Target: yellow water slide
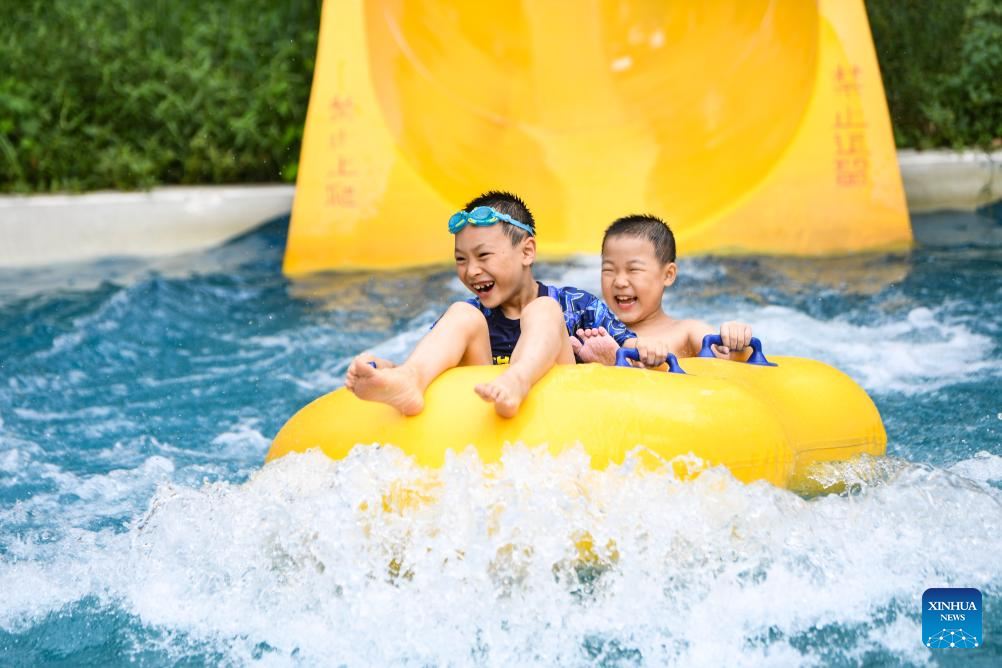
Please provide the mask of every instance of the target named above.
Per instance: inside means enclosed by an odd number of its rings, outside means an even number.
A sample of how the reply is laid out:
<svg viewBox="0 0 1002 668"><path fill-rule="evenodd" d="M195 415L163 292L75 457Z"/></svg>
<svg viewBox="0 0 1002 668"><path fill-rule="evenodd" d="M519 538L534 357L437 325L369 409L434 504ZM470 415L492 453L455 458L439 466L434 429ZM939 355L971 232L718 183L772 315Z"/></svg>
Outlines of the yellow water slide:
<svg viewBox="0 0 1002 668"><path fill-rule="evenodd" d="M284 266L289 274L341 268L385 268L448 262L453 251L445 222L467 200L488 189L512 190L525 198L537 219L539 248L543 257L598 252L603 229L615 218L632 212L650 212L665 218L676 232L680 253L732 253L827 254L907 246L911 234L882 85L862 0L326 0Z"/></svg>

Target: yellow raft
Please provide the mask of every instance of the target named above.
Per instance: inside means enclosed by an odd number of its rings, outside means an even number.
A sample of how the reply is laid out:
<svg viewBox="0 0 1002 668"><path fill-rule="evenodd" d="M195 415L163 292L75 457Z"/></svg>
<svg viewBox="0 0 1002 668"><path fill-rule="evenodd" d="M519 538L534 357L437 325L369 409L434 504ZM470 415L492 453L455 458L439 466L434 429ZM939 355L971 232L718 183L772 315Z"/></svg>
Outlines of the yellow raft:
<svg viewBox="0 0 1002 668"><path fill-rule="evenodd" d="M431 467L442 466L447 450L459 452L472 445L485 463L499 461L505 443L546 444L554 454L580 444L590 456L593 468L602 469L632 454L654 469L674 460L676 472L686 475L694 470L679 464L694 456L706 466L724 465L740 481L766 480L778 486L807 492L823 489L811 473L819 463L842 461L861 455L883 456L887 438L878 410L863 389L845 374L823 363L809 359L776 356L771 366L696 357L679 361L683 374L586 364L555 367L538 382L513 419L501 418L473 392L473 386L499 375L501 367L460 367L445 372L427 388L425 410L416 417L404 417L388 406L360 400L343 388L317 399L296 413L277 434L266 460L318 447L332 459L344 458L357 444L393 444L414 457L418 464Z"/></svg>

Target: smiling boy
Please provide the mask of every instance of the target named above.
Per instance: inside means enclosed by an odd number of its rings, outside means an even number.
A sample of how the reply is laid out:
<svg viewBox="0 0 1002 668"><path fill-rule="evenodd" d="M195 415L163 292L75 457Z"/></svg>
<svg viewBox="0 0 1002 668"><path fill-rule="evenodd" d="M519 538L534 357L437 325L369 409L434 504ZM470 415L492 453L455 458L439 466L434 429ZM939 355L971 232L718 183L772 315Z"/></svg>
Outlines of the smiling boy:
<svg viewBox="0 0 1002 668"><path fill-rule="evenodd" d="M630 215L618 219L605 231L602 247L602 275L601 280L603 297L617 317L650 344L657 340L667 345L669 351L680 357L696 356L700 350L704 335L717 333L709 323L697 320L672 318L661 308L664 291L676 281L677 273L675 239L668 225L658 218L650 215ZM750 325L733 321L722 324L719 331L722 341L722 346L712 346L716 357L744 360L748 355L744 350L749 344L752 334ZM602 360L614 355L615 347L601 331L593 329L578 334L585 342L584 358Z"/></svg>
<svg viewBox="0 0 1002 668"><path fill-rule="evenodd" d="M649 357L654 355L596 296L574 288L555 288L535 281L532 268L536 255L535 222L524 201L511 193L491 191L473 200L449 220L449 231L454 235L457 276L476 297L451 306L400 367L365 353L355 358L347 371L346 387L362 399L387 403L406 415L416 415L424 409L423 392L440 373L454 366L508 364L504 372L489 382L476 385L474 390L484 401L493 402L497 413L503 417L513 417L532 386L555 364L572 364L576 361L570 338L576 331L603 328L618 345L636 346Z"/></svg>

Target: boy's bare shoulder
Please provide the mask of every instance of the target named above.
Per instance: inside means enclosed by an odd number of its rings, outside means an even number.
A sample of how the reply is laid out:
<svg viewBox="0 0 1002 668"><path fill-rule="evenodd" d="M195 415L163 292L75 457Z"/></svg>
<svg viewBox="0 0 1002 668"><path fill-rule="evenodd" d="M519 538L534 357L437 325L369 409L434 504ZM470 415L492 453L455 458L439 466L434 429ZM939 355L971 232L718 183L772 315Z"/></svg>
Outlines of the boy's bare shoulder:
<svg viewBox="0 0 1002 668"><path fill-rule="evenodd" d="M652 324L645 328L643 334L649 336L668 335L697 330L701 330L710 327L707 323L694 319L670 319L654 324Z"/></svg>
<svg viewBox="0 0 1002 668"><path fill-rule="evenodd" d="M684 323L684 328L690 332L711 332L715 329L710 324L704 321L695 319L688 319L678 322Z"/></svg>
<svg viewBox="0 0 1002 668"><path fill-rule="evenodd" d="M702 328L705 324L698 320L682 319L667 319L663 321L649 324L644 327L635 330L638 336L668 340L683 337L687 337L692 331Z"/></svg>

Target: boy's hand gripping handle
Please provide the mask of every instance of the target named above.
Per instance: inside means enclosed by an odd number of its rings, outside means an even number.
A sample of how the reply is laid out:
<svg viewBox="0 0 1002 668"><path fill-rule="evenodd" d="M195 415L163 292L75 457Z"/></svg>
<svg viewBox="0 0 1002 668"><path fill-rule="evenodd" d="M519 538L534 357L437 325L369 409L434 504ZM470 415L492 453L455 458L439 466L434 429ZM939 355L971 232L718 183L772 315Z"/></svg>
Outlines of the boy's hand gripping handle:
<svg viewBox="0 0 1002 668"><path fill-rule="evenodd" d="M752 352L746 363L754 365L767 366L777 366L777 364L768 361L762 351L762 345L760 340L756 337L751 337L750 341L750 345ZM716 357L711 349L712 345L722 346L723 342L720 334L708 334L703 338L701 351L696 356L714 358Z"/></svg>
<svg viewBox="0 0 1002 668"><path fill-rule="evenodd" d="M616 354L616 362L615 366L626 367L631 367L627 360L639 360L639 351L634 348L620 348ZM685 371L681 369L677 358L673 353L668 353L666 360L668 367L668 373L685 374Z"/></svg>

